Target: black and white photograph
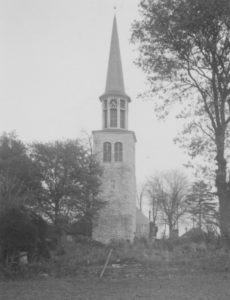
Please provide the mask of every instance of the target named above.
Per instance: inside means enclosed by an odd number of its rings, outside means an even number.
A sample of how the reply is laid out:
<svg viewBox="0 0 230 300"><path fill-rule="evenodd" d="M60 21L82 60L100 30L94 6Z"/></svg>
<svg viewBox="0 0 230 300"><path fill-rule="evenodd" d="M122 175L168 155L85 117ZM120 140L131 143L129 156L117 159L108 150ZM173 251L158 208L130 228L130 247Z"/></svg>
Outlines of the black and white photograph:
<svg viewBox="0 0 230 300"><path fill-rule="evenodd" d="M160 300L230 300L230 25L230 0L0 0L0 300L130 300L145 299Z"/></svg>

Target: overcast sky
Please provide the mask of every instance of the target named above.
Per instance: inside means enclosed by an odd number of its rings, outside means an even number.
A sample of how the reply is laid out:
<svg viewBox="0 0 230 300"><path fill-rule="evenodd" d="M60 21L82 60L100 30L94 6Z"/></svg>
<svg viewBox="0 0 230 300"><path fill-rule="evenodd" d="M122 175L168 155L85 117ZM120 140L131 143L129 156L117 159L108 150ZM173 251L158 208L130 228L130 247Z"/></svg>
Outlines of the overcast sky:
<svg viewBox="0 0 230 300"><path fill-rule="evenodd" d="M126 91L132 100L129 113L129 129L135 131L137 137L136 154L136 172L138 183L151 174L156 170L180 167L186 159L181 150L172 143L179 126L173 118L166 122L158 122L154 113L152 101L137 100L137 95L146 89L144 73L132 63L138 54L135 50L135 46L129 43L131 32L131 23L137 16L139 0L46 0L0 0L0 133L14 130L23 141L28 142L37 140L44 141L69 138L73 139L82 136L82 131L90 132L101 128L101 106L98 97L104 93L114 10L112 6L117 5L117 21Z"/></svg>

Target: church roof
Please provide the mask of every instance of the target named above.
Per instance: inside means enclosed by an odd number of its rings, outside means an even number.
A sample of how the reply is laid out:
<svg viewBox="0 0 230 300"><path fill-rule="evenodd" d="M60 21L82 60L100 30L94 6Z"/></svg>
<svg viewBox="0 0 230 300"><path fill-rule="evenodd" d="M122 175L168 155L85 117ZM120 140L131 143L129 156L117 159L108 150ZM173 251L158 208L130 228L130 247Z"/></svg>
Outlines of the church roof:
<svg viewBox="0 0 230 300"><path fill-rule="evenodd" d="M126 94L125 91L122 66L118 34L116 16L114 16L112 34L110 48L109 60L108 65L106 83L105 92L103 96L106 95L120 95L129 98Z"/></svg>

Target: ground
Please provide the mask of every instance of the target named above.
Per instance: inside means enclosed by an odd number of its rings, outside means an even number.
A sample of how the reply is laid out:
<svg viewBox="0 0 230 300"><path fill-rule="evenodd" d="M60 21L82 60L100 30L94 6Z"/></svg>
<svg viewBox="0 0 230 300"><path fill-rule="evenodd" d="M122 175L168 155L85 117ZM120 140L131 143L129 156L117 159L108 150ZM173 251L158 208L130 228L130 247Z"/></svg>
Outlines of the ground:
<svg viewBox="0 0 230 300"><path fill-rule="evenodd" d="M99 279L100 269L94 270L87 272L79 271L78 276L59 278L44 274L33 279L0 281L0 299L15 300L42 300L46 299L51 300L92 300L122 300L143 299L166 300L230 300L230 273L227 271L214 271L196 270L172 266L168 268L154 268L154 266L145 266L137 264L132 264L132 266L111 266L106 270L102 279Z"/></svg>
<svg viewBox="0 0 230 300"><path fill-rule="evenodd" d="M204 248L202 243L178 243L173 246L166 241L157 244L148 243L143 241L132 244L125 242L106 246L90 241L85 242L70 242L65 245L65 251L53 253L51 259L23 265L15 269L0 268L0 300L104 300L129 300L142 299L165 300L230 300L230 252L210 244L208 248ZM103 268L110 252L112 253L107 268L100 279Z"/></svg>

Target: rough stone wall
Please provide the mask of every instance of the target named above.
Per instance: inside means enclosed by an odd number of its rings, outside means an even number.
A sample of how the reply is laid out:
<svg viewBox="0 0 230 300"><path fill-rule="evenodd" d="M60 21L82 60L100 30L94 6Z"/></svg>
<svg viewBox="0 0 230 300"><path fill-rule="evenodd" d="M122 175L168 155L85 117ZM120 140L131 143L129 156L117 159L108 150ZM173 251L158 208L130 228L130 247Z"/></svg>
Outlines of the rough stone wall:
<svg viewBox="0 0 230 300"><path fill-rule="evenodd" d="M136 189L135 166L135 137L134 133L130 131L114 130L93 131L94 143L94 153L96 153L98 158L104 169L102 188L102 196L106 203L105 208L101 211L97 220L94 225L93 232L93 238L104 243L108 243L111 239L123 239L133 241L136 228ZM112 146L112 162L103 162L103 142L111 142ZM114 142L121 142L123 145L123 162L114 162Z"/></svg>

